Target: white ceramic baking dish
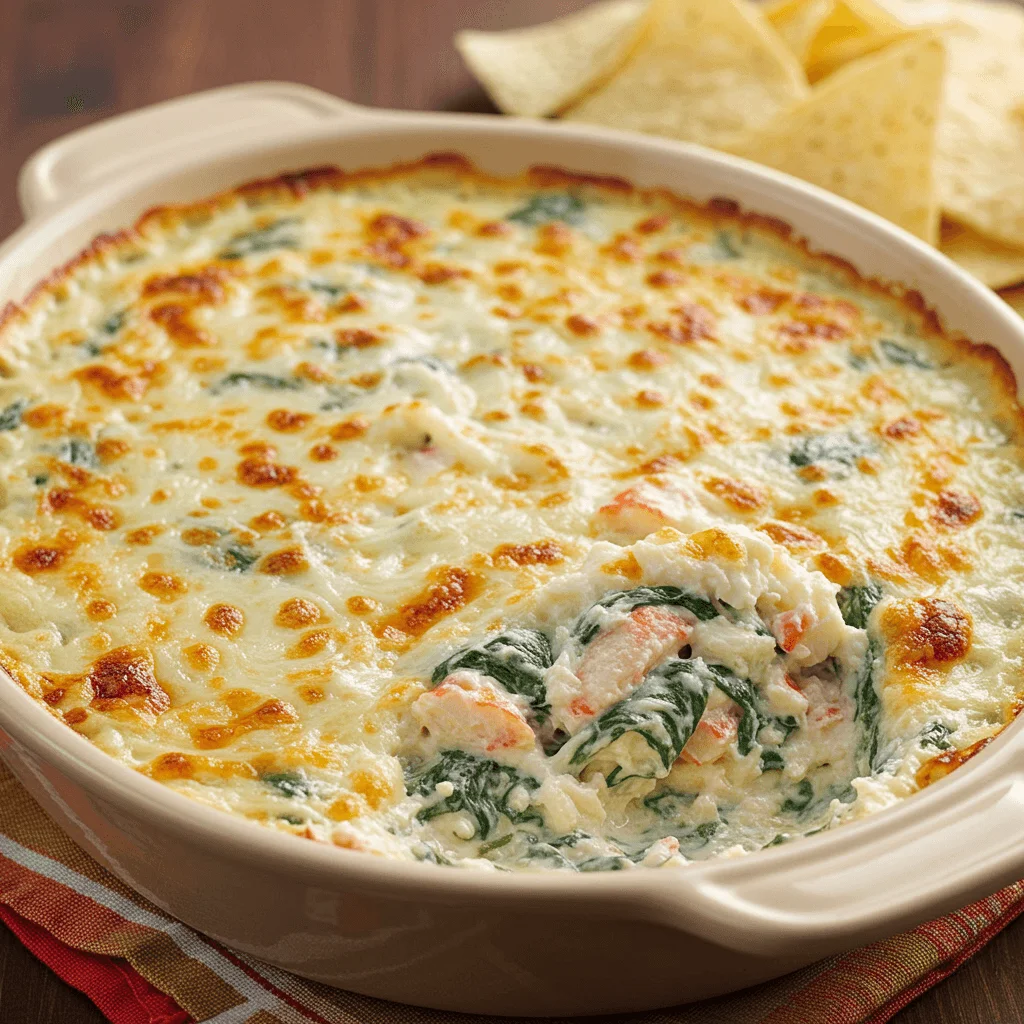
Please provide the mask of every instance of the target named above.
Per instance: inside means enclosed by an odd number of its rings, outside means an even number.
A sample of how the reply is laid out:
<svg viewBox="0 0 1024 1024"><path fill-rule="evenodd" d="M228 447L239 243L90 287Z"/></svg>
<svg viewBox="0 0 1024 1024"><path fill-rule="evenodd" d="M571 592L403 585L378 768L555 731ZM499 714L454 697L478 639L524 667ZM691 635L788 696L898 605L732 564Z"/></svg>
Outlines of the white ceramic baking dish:
<svg viewBox="0 0 1024 1024"><path fill-rule="evenodd" d="M717 860L682 869L582 875L486 873L388 861L274 833L200 805L118 764L48 714L8 679L0 687L0 753L50 816L115 874L173 915L223 942L302 975L367 994L434 1007L489 1013L555 1015L637 1010L697 999L762 981L837 951L883 937L974 900L1024 875L1024 732L1016 725L953 775L896 807L841 829L738 860ZM844 257L863 272L918 289L952 329L996 346L1024 381L1024 325L1006 306L932 249L872 214L796 180L699 147L588 127L469 115L402 113L359 108L312 89L262 82L198 94L104 122L54 142L32 157L20 176L20 198L27 222L0 249L0 302L15 300L97 234L127 225L152 205L196 199L252 178L330 162L348 168L384 165L445 149L464 153L488 172L514 173L535 162L625 177L641 185L663 185L700 201L722 195L791 224L813 247Z"/></svg>

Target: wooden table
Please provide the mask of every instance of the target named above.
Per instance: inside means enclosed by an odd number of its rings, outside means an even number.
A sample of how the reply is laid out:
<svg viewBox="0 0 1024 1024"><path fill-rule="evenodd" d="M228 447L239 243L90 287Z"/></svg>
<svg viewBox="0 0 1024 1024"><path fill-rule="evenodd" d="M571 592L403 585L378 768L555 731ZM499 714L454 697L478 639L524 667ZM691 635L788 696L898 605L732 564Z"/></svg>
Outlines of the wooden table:
<svg viewBox="0 0 1024 1024"><path fill-rule="evenodd" d="M0 0L0 238L21 223L14 196L17 168L34 149L53 138L99 118L208 87L257 79L291 80L315 86L360 103L389 107L494 111L468 74L450 43L453 32L460 27L500 28L531 24L583 6L583 0L195 0ZM1016 1024L1024 1019L1024 917L951 978L896 1016L896 1024ZM7 932L0 928L0 1022L44 1024L92 1024L104 1020L88 1000L56 979Z"/></svg>

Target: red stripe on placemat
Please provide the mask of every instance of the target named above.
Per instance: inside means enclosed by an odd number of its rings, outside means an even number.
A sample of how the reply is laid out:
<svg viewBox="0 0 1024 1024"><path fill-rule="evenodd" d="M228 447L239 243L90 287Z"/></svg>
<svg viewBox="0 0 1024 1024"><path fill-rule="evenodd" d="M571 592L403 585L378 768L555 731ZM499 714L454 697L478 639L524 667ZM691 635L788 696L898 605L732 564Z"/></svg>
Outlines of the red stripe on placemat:
<svg viewBox="0 0 1024 1024"><path fill-rule="evenodd" d="M948 977L985 946L1001 931L1024 912L1024 901L1010 906L1003 914L979 931L973 940L953 958L940 965L925 975L914 985L898 993L871 1016L865 1019L864 1024L886 1024L894 1015L920 996Z"/></svg>
<svg viewBox="0 0 1024 1024"><path fill-rule="evenodd" d="M87 996L113 1024L195 1024L194 1018L181 1009L173 999L152 986L124 961L116 958L79 951L60 942L43 928L21 917L0 903L0 918L28 950L67 983Z"/></svg>

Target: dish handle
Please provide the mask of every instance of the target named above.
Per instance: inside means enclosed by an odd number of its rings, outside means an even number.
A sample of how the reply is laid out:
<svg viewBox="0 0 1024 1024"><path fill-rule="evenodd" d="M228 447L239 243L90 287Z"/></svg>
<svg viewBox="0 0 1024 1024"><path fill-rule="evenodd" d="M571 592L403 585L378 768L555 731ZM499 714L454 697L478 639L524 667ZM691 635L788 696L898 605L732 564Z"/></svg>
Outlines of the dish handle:
<svg viewBox="0 0 1024 1024"><path fill-rule="evenodd" d="M48 213L116 176L121 177L149 167L164 167L196 152L216 153L242 140L250 141L327 119L364 116L364 109L313 87L283 82L255 82L209 90L149 106L99 122L54 140L33 154L22 168L18 184L19 203L26 220Z"/></svg>
<svg viewBox="0 0 1024 1024"><path fill-rule="evenodd" d="M958 787L949 779L937 807L922 794L904 806L910 820L897 829L885 814L851 828L755 857L719 862L693 886L675 893L679 905L666 911L688 921L688 929L706 930L727 947L757 955L775 955L796 947L816 949L823 956L888 936L960 908L1018 880L1024 872L1024 777L1011 772L985 786Z"/></svg>

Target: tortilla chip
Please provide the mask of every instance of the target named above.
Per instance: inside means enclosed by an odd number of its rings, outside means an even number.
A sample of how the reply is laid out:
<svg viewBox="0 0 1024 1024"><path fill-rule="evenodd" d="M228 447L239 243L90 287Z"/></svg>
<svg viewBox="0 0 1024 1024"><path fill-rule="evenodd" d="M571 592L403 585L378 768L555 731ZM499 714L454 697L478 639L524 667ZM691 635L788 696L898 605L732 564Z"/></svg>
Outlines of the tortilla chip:
<svg viewBox="0 0 1024 1024"><path fill-rule="evenodd" d="M644 6L643 0L604 0L570 16L525 29L499 32L461 31L455 37L455 45L469 68L501 110L509 114L542 117L562 109L611 72L624 57L635 40Z"/></svg>
<svg viewBox="0 0 1024 1024"><path fill-rule="evenodd" d="M948 55L948 69L945 111L939 126L937 176L941 208L954 220L969 225L986 237L1024 248L1024 10L1014 5L946 0L884 0L906 23L941 24Z"/></svg>
<svg viewBox="0 0 1024 1024"><path fill-rule="evenodd" d="M810 97L797 106L779 114L772 123L731 148L733 152L800 177L865 206L933 244L938 236L938 215L933 173L937 119L943 86L944 53L941 41L931 33L924 33L846 65L815 88Z"/></svg>
<svg viewBox="0 0 1024 1024"><path fill-rule="evenodd" d="M889 11L870 0L837 0L829 14L822 22L808 49L804 62L809 81L815 83L850 61L874 52L907 33L907 27Z"/></svg>
<svg viewBox="0 0 1024 1024"><path fill-rule="evenodd" d="M804 66L812 45L822 25L834 11L836 0L777 0L763 7L763 12L767 20L800 63Z"/></svg>
<svg viewBox="0 0 1024 1024"><path fill-rule="evenodd" d="M800 65L756 9L745 0L652 0L643 18L640 39L617 73L567 111L566 118L644 132L720 147L729 138L768 121L775 112L807 96L808 88Z"/></svg>
<svg viewBox="0 0 1024 1024"><path fill-rule="evenodd" d="M989 287L998 289L1024 282L1024 249L1013 247L987 239L970 228L948 221L943 221L941 233L940 250Z"/></svg>

